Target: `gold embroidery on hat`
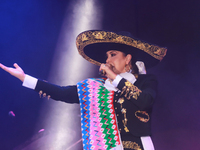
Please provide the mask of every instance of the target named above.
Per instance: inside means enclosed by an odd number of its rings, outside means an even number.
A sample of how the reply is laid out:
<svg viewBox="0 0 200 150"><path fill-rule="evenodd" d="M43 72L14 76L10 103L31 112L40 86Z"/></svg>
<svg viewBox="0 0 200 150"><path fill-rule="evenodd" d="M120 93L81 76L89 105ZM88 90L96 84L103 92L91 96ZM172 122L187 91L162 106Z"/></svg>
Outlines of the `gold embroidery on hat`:
<svg viewBox="0 0 200 150"><path fill-rule="evenodd" d="M143 43L139 43L142 41L138 41L137 48L141 49L145 49L145 45Z"/></svg>
<svg viewBox="0 0 200 150"><path fill-rule="evenodd" d="M103 39L106 33L104 33L103 34L101 32L98 32L98 33L93 33L93 34L95 36L96 39ZM103 35L104 34L104 35Z"/></svg>
<svg viewBox="0 0 200 150"><path fill-rule="evenodd" d="M141 121L146 123L147 122L148 122L150 118L147 112L145 111L141 111L139 110L135 112L135 116ZM145 116L146 116L146 118L139 116L139 114L141 114Z"/></svg>
<svg viewBox="0 0 200 150"><path fill-rule="evenodd" d="M140 96L140 93L143 92L134 85L128 81L127 82L126 80L125 85L122 89L121 95L125 93L124 97L125 96L129 101L131 97L137 100L138 96Z"/></svg>
<svg viewBox="0 0 200 150"><path fill-rule="evenodd" d="M84 33L82 36L82 41L87 41L88 39L86 35Z"/></svg>
<svg viewBox="0 0 200 150"><path fill-rule="evenodd" d="M135 47L147 53L156 59L161 61L164 57L166 55L167 49L165 48L154 45L131 38L131 37L119 35L113 32L99 31L85 31L77 36L76 42L77 48L80 54L81 55L87 60L92 63L98 65L102 64L101 63L92 59L85 54L83 50L85 46L96 43L119 43Z"/></svg>
<svg viewBox="0 0 200 150"><path fill-rule="evenodd" d="M139 145L135 142L129 141L122 141L123 148L131 149L136 150L142 150Z"/></svg>
<svg viewBox="0 0 200 150"><path fill-rule="evenodd" d="M123 38L120 36L115 39L118 41L123 41Z"/></svg>
<svg viewBox="0 0 200 150"><path fill-rule="evenodd" d="M161 50L160 49L156 49L158 50L154 51L154 54L161 55Z"/></svg>

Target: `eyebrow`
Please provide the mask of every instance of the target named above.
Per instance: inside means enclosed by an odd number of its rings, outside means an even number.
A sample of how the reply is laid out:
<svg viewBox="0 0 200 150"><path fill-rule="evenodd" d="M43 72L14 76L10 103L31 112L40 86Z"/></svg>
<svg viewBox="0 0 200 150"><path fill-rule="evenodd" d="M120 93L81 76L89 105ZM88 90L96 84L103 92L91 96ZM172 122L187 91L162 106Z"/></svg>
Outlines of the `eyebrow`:
<svg viewBox="0 0 200 150"><path fill-rule="evenodd" d="M109 54L113 52L118 52L115 50L111 50L105 53L108 54Z"/></svg>

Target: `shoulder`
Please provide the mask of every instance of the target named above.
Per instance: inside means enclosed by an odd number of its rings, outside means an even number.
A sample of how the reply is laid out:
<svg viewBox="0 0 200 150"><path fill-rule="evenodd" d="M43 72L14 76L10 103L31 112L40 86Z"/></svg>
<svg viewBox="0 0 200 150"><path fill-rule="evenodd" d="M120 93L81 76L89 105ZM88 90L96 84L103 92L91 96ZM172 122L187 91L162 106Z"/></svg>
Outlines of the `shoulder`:
<svg viewBox="0 0 200 150"><path fill-rule="evenodd" d="M138 76L138 77L135 83L135 85L139 86L140 85L152 83L150 84L157 84L158 83L157 78L155 75L151 74L141 74L139 75Z"/></svg>
<svg viewBox="0 0 200 150"><path fill-rule="evenodd" d="M157 80L157 77L155 75L151 74L139 74L138 77L137 81L138 80Z"/></svg>

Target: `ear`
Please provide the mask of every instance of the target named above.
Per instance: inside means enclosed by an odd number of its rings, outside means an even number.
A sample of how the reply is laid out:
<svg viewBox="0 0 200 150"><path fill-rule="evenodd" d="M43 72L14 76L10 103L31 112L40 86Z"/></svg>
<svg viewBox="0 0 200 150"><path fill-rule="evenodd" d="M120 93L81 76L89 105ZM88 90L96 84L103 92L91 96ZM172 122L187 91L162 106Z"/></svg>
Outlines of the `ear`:
<svg viewBox="0 0 200 150"><path fill-rule="evenodd" d="M128 65L130 62L132 58L132 55L128 54L126 57L126 64Z"/></svg>

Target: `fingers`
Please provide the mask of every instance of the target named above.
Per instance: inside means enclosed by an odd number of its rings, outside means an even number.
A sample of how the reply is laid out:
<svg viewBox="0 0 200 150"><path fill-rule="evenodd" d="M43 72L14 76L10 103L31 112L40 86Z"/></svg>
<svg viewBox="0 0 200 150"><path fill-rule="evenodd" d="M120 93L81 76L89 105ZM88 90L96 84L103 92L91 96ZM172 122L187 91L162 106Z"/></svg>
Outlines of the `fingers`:
<svg viewBox="0 0 200 150"><path fill-rule="evenodd" d="M3 70L4 65L0 63L0 66Z"/></svg>
<svg viewBox="0 0 200 150"><path fill-rule="evenodd" d="M99 71L102 72L103 72L103 76L105 76L110 79L113 80L115 79L117 75L113 72L112 67L111 65L107 64L101 64Z"/></svg>
<svg viewBox="0 0 200 150"><path fill-rule="evenodd" d="M4 70L7 71L7 67L0 63L0 67Z"/></svg>
<svg viewBox="0 0 200 150"><path fill-rule="evenodd" d="M25 74L23 70L22 71L21 67L18 67L20 66L16 63L15 63L12 65L16 68L8 67L7 67L0 63L0 67L4 70L9 73L15 77L19 79L23 82L25 78Z"/></svg>
<svg viewBox="0 0 200 150"><path fill-rule="evenodd" d="M99 70L99 74L103 76L107 76L108 78L108 74L107 73L109 72L110 68L109 69L108 65L102 63Z"/></svg>
<svg viewBox="0 0 200 150"><path fill-rule="evenodd" d="M13 65L16 69L19 68L20 68L18 64L16 63L13 64Z"/></svg>
<svg viewBox="0 0 200 150"><path fill-rule="evenodd" d="M0 67L7 72L11 74L13 74L15 70L21 70L21 68L17 65L19 64L15 63L12 65L16 68L8 67L0 63Z"/></svg>
<svg viewBox="0 0 200 150"><path fill-rule="evenodd" d="M106 69L106 64L103 64L103 62L100 66L99 71L102 72L100 71L105 71Z"/></svg>
<svg viewBox="0 0 200 150"><path fill-rule="evenodd" d="M5 69L9 68L4 65L0 63L0 67L5 70ZM16 68L18 68L19 67L17 63L15 63L12 65Z"/></svg>
<svg viewBox="0 0 200 150"><path fill-rule="evenodd" d="M102 63L99 70L107 69L105 68L108 66L105 66L107 65Z"/></svg>
<svg viewBox="0 0 200 150"><path fill-rule="evenodd" d="M99 69L99 74L102 76L107 76L108 78L107 73L110 69L107 64L104 64L102 63Z"/></svg>

